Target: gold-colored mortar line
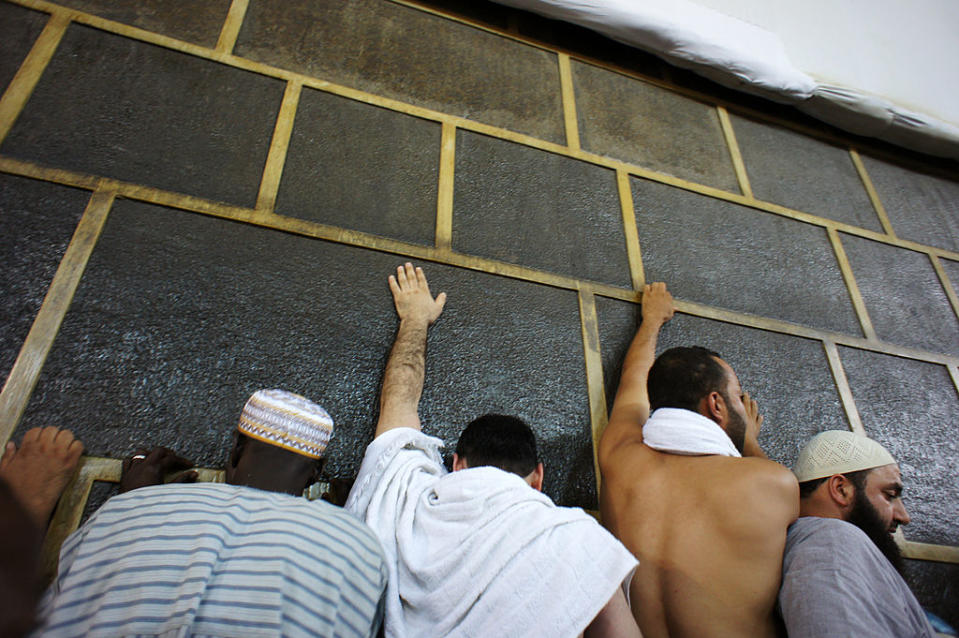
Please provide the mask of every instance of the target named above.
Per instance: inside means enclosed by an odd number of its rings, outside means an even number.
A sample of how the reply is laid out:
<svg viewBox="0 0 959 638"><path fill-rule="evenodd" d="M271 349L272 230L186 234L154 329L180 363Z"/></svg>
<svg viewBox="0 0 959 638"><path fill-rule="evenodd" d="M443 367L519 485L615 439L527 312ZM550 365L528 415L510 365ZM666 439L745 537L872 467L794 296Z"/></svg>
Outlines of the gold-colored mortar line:
<svg viewBox="0 0 959 638"><path fill-rule="evenodd" d="M599 442L608 421L598 322L594 296L589 286L585 284L578 292L582 339L584 350L584 358L590 416L593 462L597 496L601 487L601 475L598 457Z"/></svg>
<svg viewBox="0 0 959 638"><path fill-rule="evenodd" d="M574 291L586 285L594 294L630 302L638 302L637 290L572 277L428 246L408 243L376 235L281 215L266 211L221 203L141 185L109 180L117 187L117 196L173 208L251 224L271 229L338 243L469 269ZM959 365L959 356L931 352L802 325L795 323L677 299L677 309L681 312L734 324L816 340L830 339L837 344L913 359L946 365ZM99 182L99 178L65 170L50 168L0 155L0 172L89 189Z"/></svg>
<svg viewBox="0 0 959 638"><path fill-rule="evenodd" d="M852 391L847 379L836 344L830 339L824 339L823 344L828 363L849 424L850 430L861 435L867 435L856 406Z"/></svg>
<svg viewBox="0 0 959 638"><path fill-rule="evenodd" d="M242 25L249 4L249 0L232 0L231 5L229 9L216 44L215 50L222 53L228 54L232 53Z"/></svg>
<svg viewBox="0 0 959 638"><path fill-rule="evenodd" d="M5 0L43 11L61 14L76 22L117 34L286 81L299 81L302 85L413 116L448 124L463 129L591 163L614 171L621 170L630 175L647 179L711 197L829 229L833 229L892 245L959 261L959 252L924 245L818 216L679 178L619 160L494 126L428 109L242 58L74 10L64 8L44 0Z"/></svg>

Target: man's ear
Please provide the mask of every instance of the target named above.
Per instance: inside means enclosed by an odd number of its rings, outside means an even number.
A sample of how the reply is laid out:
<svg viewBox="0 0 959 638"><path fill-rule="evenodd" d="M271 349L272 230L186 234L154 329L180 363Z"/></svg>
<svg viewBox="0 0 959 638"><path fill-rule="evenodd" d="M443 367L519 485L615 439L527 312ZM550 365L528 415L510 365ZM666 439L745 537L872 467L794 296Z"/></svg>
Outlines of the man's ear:
<svg viewBox="0 0 959 638"><path fill-rule="evenodd" d="M726 419L728 408L722 394L717 391L712 391L703 398L700 402L700 413L718 424L722 425Z"/></svg>
<svg viewBox="0 0 959 638"><path fill-rule="evenodd" d="M525 477L526 482L532 487L538 491L542 491L542 487L544 475L544 467L542 462L539 462L535 470Z"/></svg>
<svg viewBox="0 0 959 638"><path fill-rule="evenodd" d="M454 472L457 471L470 468L465 457L461 457L454 452L453 457L452 469Z"/></svg>
<svg viewBox="0 0 959 638"><path fill-rule="evenodd" d="M844 476L840 474L836 474L829 477L826 482L828 495L841 509L851 508L855 495L855 486Z"/></svg>
<svg viewBox="0 0 959 638"><path fill-rule="evenodd" d="M244 448L245 447L246 437L241 435L239 432L234 432L234 443L229 456L226 471L227 479L229 483L229 478L236 470Z"/></svg>

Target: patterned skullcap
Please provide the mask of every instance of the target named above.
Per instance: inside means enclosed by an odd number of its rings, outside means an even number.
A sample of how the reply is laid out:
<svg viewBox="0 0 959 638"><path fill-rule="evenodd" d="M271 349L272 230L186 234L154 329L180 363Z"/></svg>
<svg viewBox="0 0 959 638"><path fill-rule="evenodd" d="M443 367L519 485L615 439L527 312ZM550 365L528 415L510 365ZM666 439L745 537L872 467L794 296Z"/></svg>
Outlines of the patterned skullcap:
<svg viewBox="0 0 959 638"><path fill-rule="evenodd" d="M238 425L238 430L248 436L314 459L321 458L330 439L333 427L332 419L322 407L297 394L283 390L273 389L256 391L244 406Z"/></svg>
<svg viewBox="0 0 959 638"><path fill-rule="evenodd" d="M864 436L848 431L827 431L814 436L806 445L801 452L793 470L800 483L820 478L879 467L896 462L890 453L877 442Z"/></svg>

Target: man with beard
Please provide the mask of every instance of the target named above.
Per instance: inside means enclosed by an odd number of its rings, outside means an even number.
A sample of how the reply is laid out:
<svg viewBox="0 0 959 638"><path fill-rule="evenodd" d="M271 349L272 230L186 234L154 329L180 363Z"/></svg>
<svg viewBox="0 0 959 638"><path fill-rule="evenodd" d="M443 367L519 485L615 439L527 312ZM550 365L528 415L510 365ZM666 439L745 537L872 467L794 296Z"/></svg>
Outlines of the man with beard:
<svg viewBox="0 0 959 638"><path fill-rule="evenodd" d="M788 469L765 458L757 439L762 420L756 403L743 391L734 370L714 352L701 347L672 348L654 357L659 330L673 316L673 299L662 282L645 286L642 301L642 321L624 360L621 379L609 421L598 450L602 479L600 502L603 522L640 560L630 586L632 610L645 638L720 637L771 637L775 635L775 605L781 579L782 557L787 528L798 515L797 481Z"/></svg>
<svg viewBox="0 0 959 638"><path fill-rule="evenodd" d="M790 638L860 636L899 638L932 637L934 633L922 609L900 574L903 566L901 554L892 536L898 526L908 524L910 520L901 498L902 486L899 468L892 456L878 442L848 431L826 431L812 438L802 451L794 470L800 487L800 517L789 529L784 557L783 582L779 597L780 609Z"/></svg>

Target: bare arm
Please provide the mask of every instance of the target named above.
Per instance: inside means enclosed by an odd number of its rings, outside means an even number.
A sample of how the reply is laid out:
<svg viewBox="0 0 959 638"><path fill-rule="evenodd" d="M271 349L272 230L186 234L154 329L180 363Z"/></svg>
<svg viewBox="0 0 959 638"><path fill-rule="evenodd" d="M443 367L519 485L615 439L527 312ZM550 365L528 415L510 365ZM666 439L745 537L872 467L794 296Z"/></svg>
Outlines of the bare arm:
<svg viewBox="0 0 959 638"><path fill-rule="evenodd" d="M750 457L756 457L764 459L769 459L758 443L758 435L764 419L763 415L759 414L758 403L750 397L748 393L744 393L743 401L746 413L746 417L747 427L744 441L743 456Z"/></svg>
<svg viewBox="0 0 959 638"><path fill-rule="evenodd" d="M642 322L627 352L623 365L621 378L608 425L603 434L600 445L600 462L630 433L641 433L641 427L649 417L649 400L647 392L647 376L654 361L658 336L662 327L673 315L675 310L672 297L663 282L644 286L642 301Z"/></svg>
<svg viewBox="0 0 959 638"><path fill-rule="evenodd" d="M617 588L613 596L584 632L584 638L642 638L642 635L625 597L622 588Z"/></svg>
<svg viewBox="0 0 959 638"><path fill-rule="evenodd" d="M413 268L412 264L408 263L397 268L397 274L389 276L389 284L400 323L385 369L380 399L380 413L375 433L376 437L391 429L402 427L420 428L418 405L424 384L427 331L442 312L446 299L445 292L433 299L422 267Z"/></svg>

